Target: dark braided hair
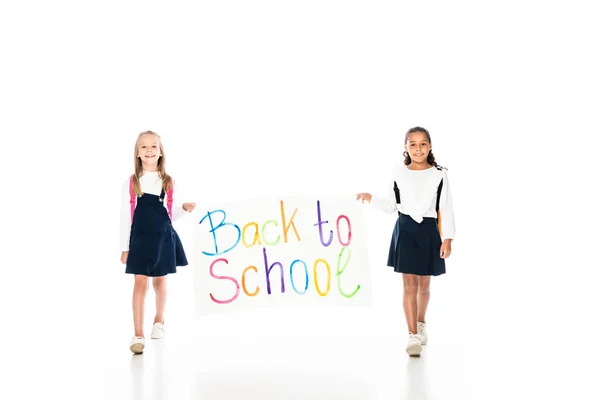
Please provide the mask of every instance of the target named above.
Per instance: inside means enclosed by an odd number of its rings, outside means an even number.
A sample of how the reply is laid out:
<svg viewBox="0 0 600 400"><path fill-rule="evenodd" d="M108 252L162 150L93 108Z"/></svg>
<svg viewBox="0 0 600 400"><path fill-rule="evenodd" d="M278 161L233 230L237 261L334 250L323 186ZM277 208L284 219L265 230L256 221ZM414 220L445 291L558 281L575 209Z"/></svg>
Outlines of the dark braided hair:
<svg viewBox="0 0 600 400"><path fill-rule="evenodd" d="M431 137L429 132L425 128L417 126L409 129L406 133L404 143L407 144L411 133L420 132L424 133L427 137L427 139L431 146ZM427 158L427 162L438 169L442 169L444 167L439 166L436 161L432 151L429 151ZM411 163L411 159L408 152L406 150L403 155L405 157L404 161L405 165L409 165Z"/></svg>

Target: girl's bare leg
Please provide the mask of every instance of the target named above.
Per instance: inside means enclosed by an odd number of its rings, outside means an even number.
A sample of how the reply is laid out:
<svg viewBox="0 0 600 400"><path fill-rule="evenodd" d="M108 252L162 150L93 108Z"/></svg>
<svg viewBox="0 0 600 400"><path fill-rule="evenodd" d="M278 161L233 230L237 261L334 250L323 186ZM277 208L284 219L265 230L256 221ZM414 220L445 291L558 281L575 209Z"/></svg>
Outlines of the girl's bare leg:
<svg viewBox="0 0 600 400"><path fill-rule="evenodd" d="M133 294L133 312L134 324L135 336L144 337L143 329L144 311L144 302L148 287L148 277L143 275L135 275L134 289Z"/></svg>
<svg viewBox="0 0 600 400"><path fill-rule="evenodd" d="M159 277L153 277L153 285L156 296L156 315L154 319L154 323L164 323L164 312L166 304L167 294L166 276Z"/></svg>
<svg viewBox="0 0 600 400"><path fill-rule="evenodd" d="M415 334L417 333L417 313L418 311L417 302L418 280L416 275L410 274L403 274L403 284L404 286L403 303L406 320L409 332Z"/></svg>
<svg viewBox="0 0 600 400"><path fill-rule="evenodd" d="M429 302L430 298L430 286L431 276L418 276L418 295L417 297L418 313L417 322L425 322L425 316Z"/></svg>

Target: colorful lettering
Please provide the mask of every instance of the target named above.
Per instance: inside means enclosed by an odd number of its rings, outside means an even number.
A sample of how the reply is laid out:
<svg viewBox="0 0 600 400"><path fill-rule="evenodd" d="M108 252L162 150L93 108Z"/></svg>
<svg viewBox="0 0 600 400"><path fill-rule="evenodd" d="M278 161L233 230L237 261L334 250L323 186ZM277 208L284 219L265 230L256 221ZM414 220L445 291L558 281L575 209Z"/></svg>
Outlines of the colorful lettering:
<svg viewBox="0 0 600 400"><path fill-rule="evenodd" d="M274 220L269 220L265 222L262 227L262 234L264 241L267 245L271 245L273 246L278 244L280 240L280 235L278 235L276 240L273 242L268 242L266 238L265 232L265 228L267 224L272 223L276 226L277 226L277 222Z"/></svg>
<svg viewBox="0 0 600 400"><path fill-rule="evenodd" d="M207 213L201 220L200 225L208 217L211 229L210 231L212 235L215 248L215 253L209 253L203 250L202 253L209 256L213 256L220 255L226 253L236 247L240 240L241 236L241 232L240 228L236 224L224 222L226 218L226 213L222 210L216 210ZM216 231L221 228L226 226L233 226L237 231L238 237L235 243L229 248L223 251L219 252L218 247L216 235ZM221 221L218 226L215 227L212 220L212 214L216 213L220 213L223 215L223 219Z"/></svg>
<svg viewBox="0 0 600 400"><path fill-rule="evenodd" d="M305 294L307 291L309 283L309 279L307 266L305 262L303 260L297 259L291 263L289 272L290 276L290 280L292 285L292 287L296 293L301 294ZM297 290L297 289L294 282L293 273L293 268L296 263L302 263L304 267L305 275L305 284L304 291L301 292Z"/></svg>
<svg viewBox="0 0 600 400"><path fill-rule="evenodd" d="M281 285L281 293L285 293L284 276L283 265L279 262L275 262L269 266L268 263L267 259L266 248L263 248L264 260L266 275L267 291L269 295L271 294L271 290L270 275L271 271L276 264L280 267Z"/></svg>
<svg viewBox="0 0 600 400"><path fill-rule="evenodd" d="M322 224L326 224L329 222L327 221L323 221L321 220L321 216L320 201L317 201L317 206L318 222L313 226L318 226L319 230L319 233L321 244L326 247L330 245L332 241L333 237L333 233L330 229L329 235L329 238L326 244L324 241L323 236Z"/></svg>
<svg viewBox="0 0 600 400"><path fill-rule="evenodd" d="M217 300L210 292L210 298L216 303L221 304L225 304L233 302L239 295L240 291L240 287L238 282L235 278L227 276L219 276L214 274L213 269L214 265L218 262L225 262L227 265L228 263L227 259L223 258L219 258L214 260L211 264L209 270L211 277L218 279L230 280L230 281L234 282L236 288L236 292L234 296L230 299L226 300Z"/></svg>
<svg viewBox="0 0 600 400"><path fill-rule="evenodd" d="M314 265L313 270L313 274L315 285L316 290L319 295L322 296L326 296L330 289L331 279L331 272L330 267L326 260L322 259L316 259ZM324 292L321 291L318 282L317 267L319 263L324 263L327 269L327 277L328 275L327 284L327 290Z"/></svg>
<svg viewBox="0 0 600 400"><path fill-rule="evenodd" d="M260 288L259 290L258 284L254 292L250 293L248 291L246 287L246 275L247 271L252 270L253 270L257 273L258 273L258 269L254 266L249 266L243 271L242 276L242 287L245 294L250 297L255 296L259 293Z"/></svg>
<svg viewBox="0 0 600 400"><path fill-rule="evenodd" d="M259 245L262 245L259 234L258 228L258 224L255 222L249 222L243 227L242 232L242 241L245 247L249 248L253 246L258 242ZM245 238L245 233L246 229L250 226L253 226L255 229L254 238L252 244L247 244ZM264 231L264 226L263 229Z"/></svg>
<svg viewBox="0 0 600 400"><path fill-rule="evenodd" d="M333 207L316 199L317 220L310 229L318 229L318 240L315 234L305 246L295 243L294 238L301 243L301 236L297 227L303 228L312 221L300 220L295 225L295 217L306 218L292 202L286 214L284 201L278 199L279 207L274 202L275 215L257 217L250 215L242 222L231 220L233 213L229 217L223 209L208 210L202 217L200 224L207 222L211 236L202 234L207 243L202 245L202 255L211 257L209 276L221 282L211 281L211 287L201 297L206 303L224 305L232 303L243 294L241 303L255 301L248 298L278 297L286 292L286 272L289 272L289 282L293 291L288 289L289 294L284 297L310 294L301 299L305 301L321 300L330 294L343 301L369 295L369 288L360 280L364 273L362 269L365 255L351 251L350 244L360 239L351 231L358 226L350 214L333 213ZM293 244L284 247L283 252L278 252L272 247L289 242ZM242 242L240 254L222 256L235 249ZM333 218L336 214L335 231L340 246L336 243L332 246L334 238L334 223ZM313 284L310 280L311 273L308 269L311 264L315 292L311 293ZM222 273L218 273L219 263L224 263ZM243 210L238 214L243 215L248 208L243 204ZM260 250L264 260L252 260L260 257ZM337 256L336 264L333 270L331 266ZM308 207L315 207L312 199ZM330 214L331 222L324 214ZM337 284L337 292L331 288ZM265 279L262 274L264 262ZM257 210L265 210L261 205ZM352 258L354 265L349 265ZM267 253L269 247L270 259Z"/></svg>
<svg viewBox="0 0 600 400"><path fill-rule="evenodd" d="M351 256L349 247L342 247L338 256L335 277L336 275L337 284L340 294L347 298L351 298L357 293L360 288L360 283L351 294L347 294L343 292L341 285L341 275L346 268ZM346 252L348 253L348 257L345 261L343 267L340 267L342 255Z"/></svg>
<svg viewBox="0 0 600 400"><path fill-rule="evenodd" d="M351 233L352 235L350 221L348 217L344 215L340 215L337 220L336 223L336 227L338 239L341 245L344 246L349 246L351 241ZM340 235L340 230L339 223L340 219L345 219L348 227L348 232L347 241L343 242Z"/></svg>
<svg viewBox="0 0 600 400"><path fill-rule="evenodd" d="M283 201L280 201L280 207L282 220L282 224L284 237L284 243L288 243L287 233L291 225L291 227L293 227L294 232L298 241L300 242L301 240L298 233L294 222L293 221L297 211L297 209L295 209L290 220L286 226L286 223L284 205Z"/></svg>

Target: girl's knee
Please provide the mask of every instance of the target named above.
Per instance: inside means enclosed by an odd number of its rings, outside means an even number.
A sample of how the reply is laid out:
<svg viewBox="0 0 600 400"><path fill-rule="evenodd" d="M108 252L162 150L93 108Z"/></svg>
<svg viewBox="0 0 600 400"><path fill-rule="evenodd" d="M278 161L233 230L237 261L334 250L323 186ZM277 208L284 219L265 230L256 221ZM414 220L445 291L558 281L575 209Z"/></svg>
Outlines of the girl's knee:
<svg viewBox="0 0 600 400"><path fill-rule="evenodd" d="M156 291L163 290L166 288L166 276L163 276L159 277L154 277L153 280L153 286Z"/></svg>
<svg viewBox="0 0 600 400"><path fill-rule="evenodd" d="M420 277L418 280L418 288L419 294L428 294L430 290L430 277Z"/></svg>
<svg viewBox="0 0 600 400"><path fill-rule="evenodd" d="M146 291L148 287L148 277L141 275L135 275L134 286L135 290L138 291L142 292L146 292Z"/></svg>
<svg viewBox="0 0 600 400"><path fill-rule="evenodd" d="M416 278L417 277L409 276L404 276L403 283L405 292L412 293L416 293L418 289L418 282Z"/></svg>

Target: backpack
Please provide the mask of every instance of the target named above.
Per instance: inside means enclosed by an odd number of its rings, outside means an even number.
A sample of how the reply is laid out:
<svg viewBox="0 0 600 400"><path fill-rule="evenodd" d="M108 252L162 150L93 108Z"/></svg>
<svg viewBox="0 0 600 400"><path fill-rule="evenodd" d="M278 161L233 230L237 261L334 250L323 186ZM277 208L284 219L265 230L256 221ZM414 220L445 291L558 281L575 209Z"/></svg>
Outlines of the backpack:
<svg viewBox="0 0 600 400"><path fill-rule="evenodd" d="M441 214L439 210L439 206L441 194L441 192L443 184L443 179L442 177L438 186L437 192L436 207L437 217L437 221L438 229L440 233L441 236L442 234L441 223ZM397 205L401 203L400 198L399 188L398 187L396 181L394 181L394 189L396 201ZM400 213L398 210L398 215L400 215Z"/></svg>
<svg viewBox="0 0 600 400"><path fill-rule="evenodd" d="M134 191L133 186L133 174L129 181L130 202L131 212L131 220L133 223L133 217L136 205L136 201L137 197ZM167 195L167 208L170 219L172 219L173 188L173 184L172 183L169 189L166 193Z"/></svg>

